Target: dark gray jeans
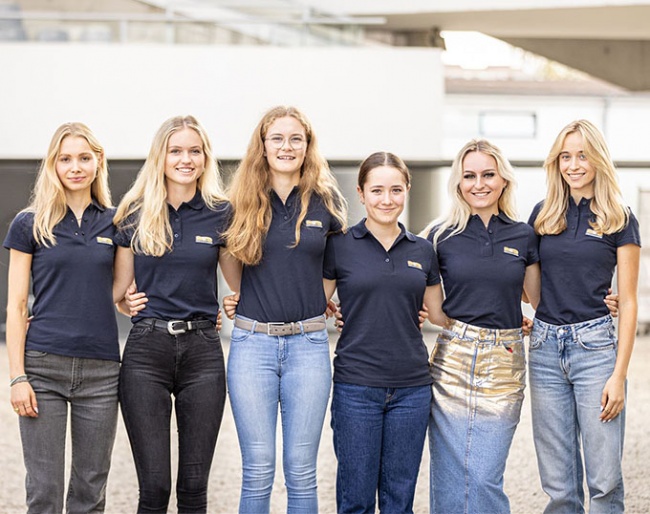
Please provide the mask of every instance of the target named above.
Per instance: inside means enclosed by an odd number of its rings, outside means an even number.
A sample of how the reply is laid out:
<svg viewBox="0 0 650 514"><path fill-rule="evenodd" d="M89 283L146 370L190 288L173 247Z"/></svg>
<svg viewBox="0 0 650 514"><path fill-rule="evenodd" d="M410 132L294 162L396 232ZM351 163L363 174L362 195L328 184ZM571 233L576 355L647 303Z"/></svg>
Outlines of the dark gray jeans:
<svg viewBox="0 0 650 514"><path fill-rule="evenodd" d="M39 413L38 418L20 417L20 429L26 472L26 490L28 513L43 514L62 513L64 504L65 448L68 417L70 422L72 454L70 478L66 500L66 511L71 514L84 513L99 513L104 512L106 485L117 424L119 363L114 361L66 357L38 351L27 351L25 357L25 369L37 397Z"/></svg>
<svg viewBox="0 0 650 514"><path fill-rule="evenodd" d="M178 469L176 483L177 511L185 514L207 512L207 490L210 470L223 414L226 395L225 365L219 335L213 327L171 336L165 328L161 329L141 321L132 327L124 350L119 389L120 404L134 459L139 485L138 513L167 513L171 489L171 409L175 410L178 434Z"/></svg>

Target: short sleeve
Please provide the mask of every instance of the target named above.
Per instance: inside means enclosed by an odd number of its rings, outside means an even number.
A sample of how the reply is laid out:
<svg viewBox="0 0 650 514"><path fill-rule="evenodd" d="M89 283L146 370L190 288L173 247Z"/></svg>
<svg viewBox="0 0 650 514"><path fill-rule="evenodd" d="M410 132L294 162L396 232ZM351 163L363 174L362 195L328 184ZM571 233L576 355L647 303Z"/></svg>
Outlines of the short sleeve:
<svg viewBox="0 0 650 514"><path fill-rule="evenodd" d="M217 245L224 247L226 246L226 241L224 235L227 230L232 222L234 211L230 202L224 202L218 206L218 211L219 217L217 229L217 237L218 235Z"/></svg>
<svg viewBox="0 0 650 514"><path fill-rule="evenodd" d="M629 244L633 244L641 247L641 240L638 220L630 210L628 223L626 227L615 235L616 247L620 247Z"/></svg>
<svg viewBox="0 0 650 514"><path fill-rule="evenodd" d="M440 275L439 264L436 251L430 243L431 256L430 257L430 267L429 272L427 276L427 286L437 285L437 284L441 283Z"/></svg>
<svg viewBox="0 0 650 514"><path fill-rule="evenodd" d="M114 241L118 246L125 247L130 247L133 236L135 231L135 227L132 223L130 218L119 226L117 228Z"/></svg>
<svg viewBox="0 0 650 514"><path fill-rule="evenodd" d="M535 233L533 228L529 225L527 225L528 231L528 240L527 244L526 265L528 266L534 264L540 261L539 252L539 236Z"/></svg>
<svg viewBox="0 0 650 514"><path fill-rule="evenodd" d="M14 219L11 224L3 245L6 249L14 249L25 253L32 254L35 252L38 245L33 235L34 214L31 212L20 212Z"/></svg>
<svg viewBox="0 0 650 514"><path fill-rule="evenodd" d="M327 238L325 251L324 256L323 273L323 277L329 280L336 280L337 276L336 264L335 257L335 239L342 237L338 235L332 235Z"/></svg>

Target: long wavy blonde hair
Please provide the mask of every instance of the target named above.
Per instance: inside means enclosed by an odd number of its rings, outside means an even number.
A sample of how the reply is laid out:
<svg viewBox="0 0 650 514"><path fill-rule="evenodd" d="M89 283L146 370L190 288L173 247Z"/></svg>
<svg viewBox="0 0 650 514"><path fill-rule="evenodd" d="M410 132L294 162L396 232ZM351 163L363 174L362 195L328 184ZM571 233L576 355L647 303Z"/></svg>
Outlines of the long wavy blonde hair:
<svg viewBox="0 0 650 514"><path fill-rule="evenodd" d="M108 170L103 148L93 133L85 124L78 122L69 122L58 127L51 140L46 157L42 162L36 180L28 207L24 211L34 213L33 235L37 243L46 247L56 245L56 238L53 232L54 227L65 218L68 208L66 200L65 189L58 177L56 170L56 164L60 154L61 144L66 137L81 137L86 140L97 159L98 164L96 177L91 185L91 195L100 206L109 208L112 204L108 180Z"/></svg>
<svg viewBox="0 0 650 514"><path fill-rule="evenodd" d="M582 137L584 154L595 173L594 186L594 196L591 200L590 207L595 216L595 220L589 222L592 229L601 234L612 234L621 230L627 225L629 217L629 209L624 205L615 167L602 134L594 124L586 120L576 120L563 128L556 138L544 163L547 176L547 196L534 224L535 231L541 235L558 235L566 229L566 214L569 206L570 188L562 176L559 164L559 157L568 134L579 133Z"/></svg>
<svg viewBox="0 0 650 514"><path fill-rule="evenodd" d="M506 185L498 201L498 209L511 219L517 219L515 196L516 181L513 168L500 149L490 142L484 139L473 139L464 145L454 159L448 183L448 190L452 203L447 213L429 223L420 234L426 238L432 229L436 228L433 238L433 243L436 248L443 233L448 229L452 229L445 239L463 232L467 226L471 215L471 208L464 198L461 191L460 186L463 177L465 156L473 152L479 152L494 158L497 164L497 174L506 181Z"/></svg>
<svg viewBox="0 0 650 514"><path fill-rule="evenodd" d="M172 117L163 123L155 135L147 157L133 184L118 206L113 222L121 229L135 228L130 248L136 253L159 257L173 248L173 233L169 220L165 174L165 165L168 142L173 133L186 128L194 130L202 140L205 163L204 171L198 179L197 186L206 205L213 210L219 203L227 201L222 187L220 174L207 134L195 117L188 115Z"/></svg>
<svg viewBox="0 0 650 514"><path fill-rule="evenodd" d="M307 142L307 149L300 176L299 189L301 208L295 230L295 247L300 243L300 227L306 216L312 194L316 194L320 196L329 212L336 218L344 228L347 224L347 204L338 187L337 182L326 161L319 151L317 139L307 118L297 108L288 106L278 106L271 109L262 117L251 138L245 155L234 175L229 190L229 198L234 209L234 216L229 229L225 235L229 251L238 259L246 265L255 265L261 262L263 243L270 226L272 216L270 195L271 185L271 174L265 154L264 141L268 130L275 120L285 117L292 117L299 121L305 130Z"/></svg>

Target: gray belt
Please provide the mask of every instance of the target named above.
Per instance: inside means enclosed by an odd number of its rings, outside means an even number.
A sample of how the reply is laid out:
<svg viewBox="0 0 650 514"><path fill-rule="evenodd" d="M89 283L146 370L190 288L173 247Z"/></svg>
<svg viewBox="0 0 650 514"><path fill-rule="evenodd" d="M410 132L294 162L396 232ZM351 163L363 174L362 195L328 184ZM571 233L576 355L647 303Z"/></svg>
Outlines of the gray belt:
<svg viewBox="0 0 650 514"><path fill-rule="evenodd" d="M234 326L244 330L251 331L255 325L254 332L263 333L268 335L279 336L294 335L322 330L326 328L326 324L324 316L313 320L286 323L282 322L272 322L266 323L250 321L236 316L234 322Z"/></svg>

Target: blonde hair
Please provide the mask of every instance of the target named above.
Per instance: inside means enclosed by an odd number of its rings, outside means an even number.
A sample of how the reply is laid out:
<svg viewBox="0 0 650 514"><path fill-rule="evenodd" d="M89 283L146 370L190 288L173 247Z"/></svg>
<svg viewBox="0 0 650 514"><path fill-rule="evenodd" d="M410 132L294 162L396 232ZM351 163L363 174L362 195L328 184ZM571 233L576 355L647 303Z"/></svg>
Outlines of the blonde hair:
<svg viewBox="0 0 650 514"><path fill-rule="evenodd" d="M229 251L238 259L246 265L255 265L261 262L263 243L270 226L272 216L269 192L271 188L271 174L265 154L264 142L268 129L275 120L286 117L292 117L302 124L306 134L307 147L299 184L301 207L295 230L295 247L300 243L300 227L306 216L312 194L316 194L321 197L327 209L344 228L347 223L347 204L342 194L325 158L320 154L316 137L308 120L297 108L288 106L278 106L271 109L262 117L251 138L245 155L235 173L229 191L229 197L234 210L234 215L229 229L225 235Z"/></svg>
<svg viewBox="0 0 650 514"><path fill-rule="evenodd" d="M558 235L567 228L566 215L569 206L570 188L562 176L559 165L559 157L568 134L577 133L582 136L584 153L595 173L594 184L594 196L589 203L596 220L590 222L591 228L600 234L610 234L620 231L628 224L629 210L623 203L615 166L612 160L606 143L602 134L594 124L586 120L577 120L564 127L557 136L544 163L547 176L547 195L534 224L535 231L540 235Z"/></svg>
<svg viewBox="0 0 650 514"><path fill-rule="evenodd" d="M460 189L464 171L464 159L469 153L479 152L494 158L497 165L497 174L507 182L498 201L498 209L511 219L517 219L514 190L516 186L516 182L513 168L498 147L484 139L477 140L473 139L464 145L454 159L448 183L448 190L452 203L448 212L444 215L430 222L420 234L426 238L435 227L433 239L434 248L436 247L442 234L448 229L452 229L445 239L463 232L467 226L471 215L471 208L464 198Z"/></svg>
<svg viewBox="0 0 650 514"><path fill-rule="evenodd" d="M147 157L133 184L118 206L114 222L120 229L135 228L130 248L136 253L159 257L173 248L173 233L169 220L165 174L165 165L168 141L173 133L186 128L194 130L202 140L205 163L204 171L198 179L197 186L205 203L209 208L214 209L219 203L227 201L224 195L217 163L213 155L209 140L204 129L192 115L172 117L163 123L155 135Z"/></svg>
<svg viewBox="0 0 650 514"><path fill-rule="evenodd" d="M108 181L108 170L103 148L92 132L85 124L78 122L69 122L58 127L51 140L46 157L42 162L36 180L28 207L23 211L34 212L33 235L37 243L45 247L56 245L56 238L53 232L54 228L66 215L68 208L64 187L57 174L56 166L63 140L68 137L80 137L86 140L97 159L98 165L95 178L91 185L91 195L99 205L105 208L112 206L111 196Z"/></svg>

